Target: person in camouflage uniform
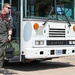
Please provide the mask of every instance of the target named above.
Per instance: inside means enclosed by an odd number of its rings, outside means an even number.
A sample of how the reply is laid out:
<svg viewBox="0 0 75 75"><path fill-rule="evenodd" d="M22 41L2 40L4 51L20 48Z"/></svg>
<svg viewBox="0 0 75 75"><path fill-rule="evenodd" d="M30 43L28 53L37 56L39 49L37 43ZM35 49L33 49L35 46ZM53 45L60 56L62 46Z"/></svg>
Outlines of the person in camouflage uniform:
<svg viewBox="0 0 75 75"><path fill-rule="evenodd" d="M6 42L11 40L12 31L13 27L13 20L11 16L9 16L10 14L9 13L11 9L11 5L9 3L5 3L1 12L0 13L0 67L2 67L3 63L3 56L4 52L3 48L4 48Z"/></svg>

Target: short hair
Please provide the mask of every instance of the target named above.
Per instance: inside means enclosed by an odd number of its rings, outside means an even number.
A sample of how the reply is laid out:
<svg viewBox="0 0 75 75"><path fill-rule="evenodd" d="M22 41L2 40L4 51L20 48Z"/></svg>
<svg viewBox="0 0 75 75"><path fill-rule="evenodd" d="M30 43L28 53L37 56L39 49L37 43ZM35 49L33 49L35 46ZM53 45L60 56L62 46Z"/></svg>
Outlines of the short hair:
<svg viewBox="0 0 75 75"><path fill-rule="evenodd" d="M3 6L3 8L8 5L11 6L9 3L5 3Z"/></svg>

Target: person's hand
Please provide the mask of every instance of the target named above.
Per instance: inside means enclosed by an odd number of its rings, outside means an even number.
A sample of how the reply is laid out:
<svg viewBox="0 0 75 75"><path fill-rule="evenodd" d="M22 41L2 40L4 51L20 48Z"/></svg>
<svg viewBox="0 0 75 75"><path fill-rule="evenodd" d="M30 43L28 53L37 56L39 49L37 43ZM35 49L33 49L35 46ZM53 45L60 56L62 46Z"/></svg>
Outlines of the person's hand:
<svg viewBox="0 0 75 75"><path fill-rule="evenodd" d="M8 36L8 41L11 41L11 35Z"/></svg>

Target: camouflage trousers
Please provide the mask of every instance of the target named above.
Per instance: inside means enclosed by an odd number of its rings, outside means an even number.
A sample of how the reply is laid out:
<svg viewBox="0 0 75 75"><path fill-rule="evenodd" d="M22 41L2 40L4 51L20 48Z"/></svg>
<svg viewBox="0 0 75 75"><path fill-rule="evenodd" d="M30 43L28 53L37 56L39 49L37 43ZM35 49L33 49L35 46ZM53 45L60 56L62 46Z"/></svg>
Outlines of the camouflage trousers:
<svg viewBox="0 0 75 75"><path fill-rule="evenodd" d="M0 42L0 59L2 59L4 51L4 46L6 45L2 42Z"/></svg>
<svg viewBox="0 0 75 75"><path fill-rule="evenodd" d="M3 65L4 59L4 50L5 44L4 43L0 41L0 69Z"/></svg>

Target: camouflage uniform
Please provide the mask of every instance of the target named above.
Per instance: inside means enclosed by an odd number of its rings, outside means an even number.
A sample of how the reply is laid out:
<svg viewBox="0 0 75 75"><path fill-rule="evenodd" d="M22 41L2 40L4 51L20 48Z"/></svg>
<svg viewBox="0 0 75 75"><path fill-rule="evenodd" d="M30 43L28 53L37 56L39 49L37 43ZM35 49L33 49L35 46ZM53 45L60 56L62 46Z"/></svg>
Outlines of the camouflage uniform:
<svg viewBox="0 0 75 75"><path fill-rule="evenodd" d="M6 17L2 17L1 12L0 15L0 59L2 59L3 55L3 51L4 53L3 49L8 38L8 31L11 30L12 30L13 26L13 22L12 17L10 17L7 15Z"/></svg>

